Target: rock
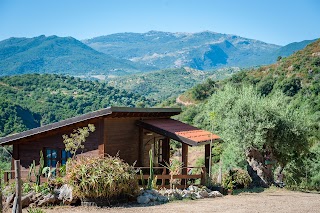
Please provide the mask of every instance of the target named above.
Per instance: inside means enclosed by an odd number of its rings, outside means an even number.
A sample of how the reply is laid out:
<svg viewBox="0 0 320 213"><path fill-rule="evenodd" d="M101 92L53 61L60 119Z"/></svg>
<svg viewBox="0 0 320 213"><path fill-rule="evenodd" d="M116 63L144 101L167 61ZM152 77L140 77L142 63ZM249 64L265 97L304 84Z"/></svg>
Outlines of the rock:
<svg viewBox="0 0 320 213"><path fill-rule="evenodd" d="M149 196L147 196L141 195L137 197L137 202L140 204L146 204L150 202L150 200Z"/></svg>
<svg viewBox="0 0 320 213"><path fill-rule="evenodd" d="M186 199L191 198L191 193L184 193L182 196L183 199Z"/></svg>
<svg viewBox="0 0 320 213"><path fill-rule="evenodd" d="M150 202L151 200L152 202L157 200L157 196L152 194L146 194L145 196L149 198Z"/></svg>
<svg viewBox="0 0 320 213"><path fill-rule="evenodd" d="M12 194L8 196L7 196L5 204L5 207L7 207L11 208L12 207L15 195L15 194L16 193Z"/></svg>
<svg viewBox="0 0 320 213"><path fill-rule="evenodd" d="M74 203L76 202L76 198L75 200L72 193L72 187L66 184L64 184L58 191L57 189L57 193L59 193L58 198L60 200L62 200L63 204L69 205L68 204Z"/></svg>
<svg viewBox="0 0 320 213"><path fill-rule="evenodd" d="M169 201L168 197L160 195L157 197L157 201L164 203L168 202Z"/></svg>
<svg viewBox="0 0 320 213"><path fill-rule="evenodd" d="M223 197L223 195L218 191L213 191L209 193L209 197Z"/></svg>
<svg viewBox="0 0 320 213"><path fill-rule="evenodd" d="M48 194L44 196L43 199L38 202L37 206L41 207L44 206L51 204L52 204L56 203L57 199L53 194Z"/></svg>
<svg viewBox="0 0 320 213"><path fill-rule="evenodd" d="M198 192L200 196L204 198L208 198L209 197L209 193L205 190Z"/></svg>
<svg viewBox="0 0 320 213"><path fill-rule="evenodd" d="M203 199L204 197L199 193L201 192L196 192L195 195L196 195L196 199Z"/></svg>
<svg viewBox="0 0 320 213"><path fill-rule="evenodd" d="M32 202L33 201L32 199L35 194L36 193L32 191L32 192L29 193L24 196L22 196L21 200L21 204L22 208L28 207Z"/></svg>
<svg viewBox="0 0 320 213"><path fill-rule="evenodd" d="M38 193L34 194L34 196L32 198L33 202L34 201L44 198L43 197L42 193Z"/></svg>

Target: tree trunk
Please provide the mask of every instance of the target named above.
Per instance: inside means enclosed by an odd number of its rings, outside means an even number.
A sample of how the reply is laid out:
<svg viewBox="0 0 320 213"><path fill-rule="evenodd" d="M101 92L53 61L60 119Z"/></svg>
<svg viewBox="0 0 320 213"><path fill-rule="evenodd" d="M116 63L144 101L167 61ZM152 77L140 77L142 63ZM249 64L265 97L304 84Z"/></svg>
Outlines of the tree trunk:
<svg viewBox="0 0 320 213"><path fill-rule="evenodd" d="M266 160L271 161L271 159L270 155L268 156L263 156L261 152L259 150L255 149L251 149L246 152L246 155L248 164L247 168L248 172L251 177L253 182L253 186L258 187L269 187L274 181L272 169L272 164L266 164Z"/></svg>

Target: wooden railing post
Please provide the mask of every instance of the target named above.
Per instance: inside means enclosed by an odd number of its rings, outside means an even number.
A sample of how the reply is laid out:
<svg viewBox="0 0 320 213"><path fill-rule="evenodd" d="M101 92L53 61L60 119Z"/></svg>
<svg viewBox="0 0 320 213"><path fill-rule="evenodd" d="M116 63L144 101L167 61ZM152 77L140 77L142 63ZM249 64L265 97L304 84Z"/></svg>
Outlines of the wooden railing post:
<svg viewBox="0 0 320 213"><path fill-rule="evenodd" d="M162 181L161 186L164 187L165 185L165 180L167 179L163 178L162 177ZM166 175L166 169L164 166L163 170L162 175Z"/></svg>
<svg viewBox="0 0 320 213"><path fill-rule="evenodd" d="M4 172L4 183L7 183L9 180L8 176L8 172Z"/></svg>
<svg viewBox="0 0 320 213"><path fill-rule="evenodd" d="M15 172L16 196L14 202L13 208L12 209L12 213L22 213L21 198L21 175L20 160L15 160L14 162L15 168Z"/></svg>
<svg viewBox="0 0 320 213"><path fill-rule="evenodd" d="M201 185L206 185L206 178L207 174L206 169L207 171L206 167L202 167L201 178Z"/></svg>

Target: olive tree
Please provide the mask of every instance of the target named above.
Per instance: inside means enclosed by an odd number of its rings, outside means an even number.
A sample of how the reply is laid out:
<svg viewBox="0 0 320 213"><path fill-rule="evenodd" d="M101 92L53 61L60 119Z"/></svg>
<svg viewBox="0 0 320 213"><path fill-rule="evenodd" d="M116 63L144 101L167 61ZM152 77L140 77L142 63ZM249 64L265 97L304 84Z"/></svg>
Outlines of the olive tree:
<svg viewBox="0 0 320 213"><path fill-rule="evenodd" d="M302 110L294 109L288 107L288 102L286 97L280 92L276 92L271 96L264 97L251 86L245 86L238 89L227 84L222 91L220 90L211 96L204 108L203 112L196 116L194 122L201 123L208 128L212 122L209 115L214 111L215 117L214 123L216 132L221 136L225 143L225 150L222 156L225 167L234 166L242 162L247 161L249 174L253 176L253 180L258 181L255 185L268 186L273 182L273 169L276 164L281 167L280 172L292 160L307 152L309 147L307 139L307 129L305 123L305 117Z"/></svg>

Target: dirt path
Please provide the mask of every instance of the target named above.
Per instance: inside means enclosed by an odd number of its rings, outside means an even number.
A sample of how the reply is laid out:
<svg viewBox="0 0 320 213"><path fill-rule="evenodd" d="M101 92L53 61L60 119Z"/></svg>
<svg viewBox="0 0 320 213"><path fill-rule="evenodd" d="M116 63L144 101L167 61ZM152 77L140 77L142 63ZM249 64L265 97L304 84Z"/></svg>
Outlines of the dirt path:
<svg viewBox="0 0 320 213"><path fill-rule="evenodd" d="M180 94L176 99L176 103L177 103L181 104L185 106L194 105L194 103L190 102L185 102L180 99Z"/></svg>
<svg viewBox="0 0 320 213"><path fill-rule="evenodd" d="M50 213L57 212L71 212L75 213L94 212L118 213L141 212L155 212L159 213L184 212L194 212L198 213L207 212L216 212L223 213L227 212L238 213L255 213L257 212L262 213L295 212L308 213L306 212L315 213L320 212L320 194L316 194L297 192L293 192L285 190L268 190L261 193L243 193L239 195L227 196L220 198L209 198L200 200L178 201L161 205L149 206L129 206L106 208L97 208L89 207L91 208L77 207L56 207L52 209L44 209L45 211Z"/></svg>

